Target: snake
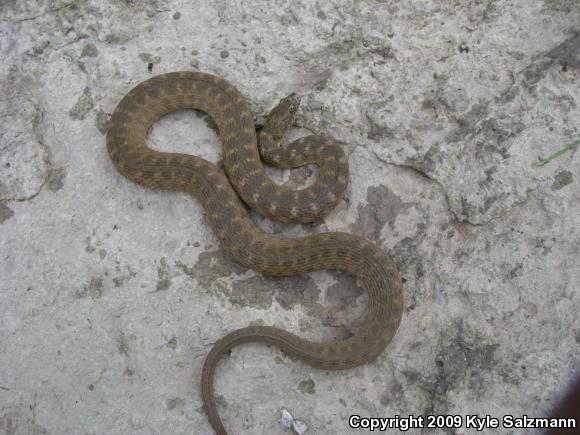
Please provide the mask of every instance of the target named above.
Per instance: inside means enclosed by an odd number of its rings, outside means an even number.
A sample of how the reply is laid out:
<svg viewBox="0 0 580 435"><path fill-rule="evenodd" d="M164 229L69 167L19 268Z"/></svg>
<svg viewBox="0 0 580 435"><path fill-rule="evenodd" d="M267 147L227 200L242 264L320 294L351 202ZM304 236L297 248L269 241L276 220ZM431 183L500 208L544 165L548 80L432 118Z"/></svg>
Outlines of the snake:
<svg viewBox="0 0 580 435"><path fill-rule="evenodd" d="M292 125L300 103L298 95L292 94L282 100L267 116L261 128L257 130L250 105L236 87L220 77L197 71L184 71L156 75L138 84L121 99L111 115L106 140L109 157L118 172L131 181L147 188L187 192L201 203L208 223L219 241L220 246L235 262L268 276L288 276L326 269L343 271L354 276L368 291L368 306L364 322L350 337L333 341L311 341L274 326L250 326L232 331L214 343L204 362L201 375L201 394L205 412L216 435L227 435L227 430L219 415L214 394L214 379L218 362L236 346L250 342L260 342L277 347L287 355L296 358L317 369L340 370L356 367L376 359L393 338L400 324L404 308L403 286L401 276L394 262L377 245L362 237L344 232L323 232L292 239L265 232L252 221L248 207L268 218L286 223L306 223L322 220L343 197L349 178L348 160L340 145L328 135L309 135L282 146L285 134ZM180 108L204 111L217 125L222 148L223 170L207 160L194 155L156 151L146 145L147 134L152 125L163 116ZM309 164L318 166L315 183L299 189L275 183L266 172L265 165L280 168L294 168Z"/></svg>

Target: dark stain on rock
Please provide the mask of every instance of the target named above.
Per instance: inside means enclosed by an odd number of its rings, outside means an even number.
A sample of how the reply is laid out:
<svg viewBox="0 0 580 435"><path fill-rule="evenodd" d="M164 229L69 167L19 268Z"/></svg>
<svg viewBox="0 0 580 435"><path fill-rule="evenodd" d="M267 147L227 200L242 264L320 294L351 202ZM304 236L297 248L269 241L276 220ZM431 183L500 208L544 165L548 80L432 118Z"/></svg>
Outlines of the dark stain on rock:
<svg viewBox="0 0 580 435"><path fill-rule="evenodd" d="M98 50L96 46L94 44L90 43L86 43L82 48L81 57L96 57L98 54Z"/></svg>
<svg viewBox="0 0 580 435"><path fill-rule="evenodd" d="M288 310L297 305L301 305L306 307L310 307L316 304L320 293L320 289L316 285L314 281L310 277L303 275L298 275L285 278L270 279L275 287L275 296L277 301L283 308Z"/></svg>
<svg viewBox="0 0 580 435"><path fill-rule="evenodd" d="M149 64L150 63L155 64L159 64L161 61L161 57L152 55L149 53L140 53L138 56L140 60L141 60L145 63Z"/></svg>
<svg viewBox="0 0 580 435"><path fill-rule="evenodd" d="M297 305L311 306L316 303L320 291L311 278L302 274L285 278L278 278L266 277L260 274L240 279L238 277L245 274L248 270L234 262L220 250L217 251L201 253L196 264L191 268L180 262L176 262L176 266L188 276L198 281L201 286L212 292L218 292L226 296L230 303L245 306L250 306L264 309L269 308L275 299L285 309L290 309ZM230 278L228 281L223 278Z"/></svg>
<svg viewBox="0 0 580 435"><path fill-rule="evenodd" d="M410 266L417 261L418 257L417 250L419 241L415 238L405 237L398 242L392 250L397 253L397 263L400 264L402 268L406 268L406 266Z"/></svg>
<svg viewBox="0 0 580 435"><path fill-rule="evenodd" d="M297 188L302 188L312 183L315 176L317 172L317 168L313 165L306 165L291 170L289 177L289 182L284 185Z"/></svg>
<svg viewBox="0 0 580 435"><path fill-rule="evenodd" d="M550 68L552 64L552 60L548 58L544 58L544 61L540 61L540 60L533 62L521 71L521 78L522 76L521 86L528 92L532 95L536 95L536 90L538 83L546 76L546 71ZM514 91L516 95L520 93L515 91ZM517 86L512 86L512 88L517 88Z"/></svg>
<svg viewBox="0 0 580 435"><path fill-rule="evenodd" d="M81 289L76 291L76 296L79 298L85 298L89 297L95 299L101 298L103 294L103 280L100 278L91 278L88 284Z"/></svg>
<svg viewBox="0 0 580 435"><path fill-rule="evenodd" d="M422 374L416 370L412 369L403 369L402 374L407 382L408 384L413 385L417 384L418 382L422 380Z"/></svg>
<svg viewBox="0 0 580 435"><path fill-rule="evenodd" d="M91 239L90 237L86 237L85 242L85 251L89 253L91 253L95 251L96 249L91 243Z"/></svg>
<svg viewBox="0 0 580 435"><path fill-rule="evenodd" d="M91 110L94 106L94 102L91 93L90 88L86 87L83 92L83 93L77 100L69 112L69 117L75 120L84 120L86 116Z"/></svg>
<svg viewBox="0 0 580 435"><path fill-rule="evenodd" d="M554 178L554 181L551 187L554 190L559 190L566 186L567 185L572 183L573 181L573 177L571 172L566 170L557 173Z"/></svg>
<svg viewBox="0 0 580 435"><path fill-rule="evenodd" d="M518 262L514 267L510 270L508 275L509 279L514 279L523 275L523 264Z"/></svg>
<svg viewBox="0 0 580 435"><path fill-rule="evenodd" d="M484 171L485 177L485 179L478 181L479 186L483 188L489 187L494 179L493 176L497 171L497 167L493 165L493 167L488 168Z"/></svg>
<svg viewBox="0 0 580 435"><path fill-rule="evenodd" d="M325 302L335 306L346 307L354 305L357 299L365 293L363 288L352 276L347 273L337 273L335 276L337 282L329 287L326 292Z"/></svg>
<svg viewBox="0 0 580 435"><path fill-rule="evenodd" d="M209 288L214 284L217 279L233 275L241 275L245 273L247 269L234 262L224 254L222 250L210 252L203 252L199 255L197 263L190 268L179 262L175 263L185 274L197 280L202 287Z"/></svg>
<svg viewBox="0 0 580 435"><path fill-rule="evenodd" d="M504 159L509 159L511 155L508 150L508 140L516 136L522 132L526 125L519 121L501 121L497 119L487 119L482 122L476 132L481 138L477 145L475 156L477 159L484 162L489 160L490 155L495 154L499 155Z"/></svg>
<svg viewBox="0 0 580 435"><path fill-rule="evenodd" d="M0 224L5 222L7 220L14 215L14 214L13 210L8 207L5 203L1 202L0 203Z"/></svg>
<svg viewBox="0 0 580 435"><path fill-rule="evenodd" d="M190 60L190 66L195 69L198 70L202 69L201 68L201 62L195 58Z"/></svg>
<svg viewBox="0 0 580 435"><path fill-rule="evenodd" d="M249 322L249 326L263 326L265 323L263 319L257 319Z"/></svg>
<svg viewBox="0 0 580 435"><path fill-rule="evenodd" d="M560 63L564 69L573 68L580 69L580 31L575 36L565 41L548 52L546 56Z"/></svg>
<svg viewBox="0 0 580 435"><path fill-rule="evenodd" d="M166 399L166 406L168 410L178 409L182 409L185 405L185 400L181 398L174 398L170 399Z"/></svg>
<svg viewBox="0 0 580 435"><path fill-rule="evenodd" d="M176 264L177 268L181 270L184 274L193 279L195 279L195 276L194 267L189 267L185 264L180 261L176 261L175 266Z"/></svg>
<svg viewBox="0 0 580 435"><path fill-rule="evenodd" d="M297 306L306 308L307 315L320 319L323 325L334 328L339 338L349 338L358 325L351 325L353 316L348 310L353 306L364 311L359 315L355 312L355 321L363 320L365 312L357 301L358 297L365 297L365 292L351 275L337 271L330 271L336 282L327 289L324 303L319 302L321 291L310 275L297 275L281 278L268 277L252 272L229 259L221 250L201 253L196 264L190 267L180 262L176 262L176 266L185 274L195 280L210 293L218 293L226 297L230 303L242 306L251 306L267 310L275 300L284 310L290 310ZM301 324L301 330L306 328L304 320ZM345 313L351 314L347 320ZM247 274L252 276L241 277Z"/></svg>
<svg viewBox="0 0 580 435"><path fill-rule="evenodd" d="M469 53L470 51L469 47L464 43L463 43L459 45L458 49L459 53Z"/></svg>
<svg viewBox="0 0 580 435"><path fill-rule="evenodd" d="M166 346L171 349L175 350L177 346L177 340L175 336L174 336L166 342Z"/></svg>
<svg viewBox="0 0 580 435"><path fill-rule="evenodd" d="M370 186L367 192L366 205L359 205L357 222L351 226L351 230L355 233L363 236L371 240L379 241L382 228L388 223L392 229L399 213L405 209L411 207L411 204L406 204L387 186L379 185L381 186Z"/></svg>
<svg viewBox="0 0 580 435"><path fill-rule="evenodd" d="M18 427L14 422L10 413L7 413L0 416L0 429L4 430L7 435L15 435L19 433L19 429Z"/></svg>
<svg viewBox="0 0 580 435"><path fill-rule="evenodd" d="M346 319L347 310L356 307L360 311L357 301L361 297L366 298L367 296L363 287L349 273L334 272L334 277L338 281L327 289L325 299L325 305L317 304L309 310L309 314L316 318L320 318L322 325L335 328L335 335L337 339L347 339L352 337L362 322L366 309L366 303L362 304L365 308L360 312L356 312L357 318L354 323Z"/></svg>
<svg viewBox="0 0 580 435"><path fill-rule="evenodd" d="M384 139L395 139L395 130L391 128L386 125L381 125L375 121L373 117L366 112L366 117L369 127L367 134L368 138L374 141L380 141Z"/></svg>
<svg viewBox="0 0 580 435"><path fill-rule="evenodd" d="M520 307L520 309L526 319L529 319L535 317L539 311L537 305L532 303L523 303Z"/></svg>
<svg viewBox="0 0 580 435"><path fill-rule="evenodd" d="M111 44L124 44L131 40L132 38L130 32L126 31L120 31L122 32L114 33L110 33L106 35L105 34L104 40L106 43ZM125 47L121 47L122 50Z"/></svg>
<svg viewBox="0 0 580 435"><path fill-rule="evenodd" d="M475 207L472 206L465 197L461 197L460 201L461 203L461 212L459 217L463 220L467 220L475 211Z"/></svg>
<svg viewBox="0 0 580 435"><path fill-rule="evenodd" d="M484 202L483 207L478 207L478 209L481 213L485 213L499 200L502 195L497 195L499 196L490 196L486 198L485 198Z"/></svg>
<svg viewBox="0 0 580 435"><path fill-rule="evenodd" d="M577 6L577 2L574 0L543 0L544 5L546 9L552 11L566 14L570 14L575 6Z"/></svg>
<svg viewBox="0 0 580 435"><path fill-rule="evenodd" d="M124 283L124 282L129 280L133 278L137 275L130 267L127 267L127 272L123 273L122 273L120 265L116 265L115 270L116 276L112 278L115 287L121 287Z"/></svg>
<svg viewBox="0 0 580 435"><path fill-rule="evenodd" d="M100 133L104 135L107 133L109 126L110 119L110 115L106 113L102 110L98 109L96 113L95 120L95 126Z"/></svg>
<svg viewBox="0 0 580 435"><path fill-rule="evenodd" d="M50 41L46 40L45 40L26 51L26 55L33 57L37 57L43 54L48 47L50 47L51 43Z"/></svg>
<svg viewBox="0 0 580 435"><path fill-rule="evenodd" d="M437 414L446 414L449 410L450 402L448 394L466 384L466 388L475 393L484 392L487 387L484 372L492 370L497 364L495 353L499 347L499 344L488 344L486 338L466 325L462 319L456 319L449 329L442 331L439 340L438 350L434 360L435 373L427 378L422 379L420 385L429 395L428 403L423 413L424 415Z"/></svg>
<svg viewBox="0 0 580 435"><path fill-rule="evenodd" d="M329 77L328 76L324 76L324 77L316 82L313 86L314 91L321 92L325 90L327 88L328 84Z"/></svg>
<svg viewBox="0 0 580 435"><path fill-rule="evenodd" d="M459 266L463 266L465 263L465 261L469 259L472 252L470 249L464 248L459 248L453 255L452 257L455 263Z"/></svg>
<svg viewBox="0 0 580 435"><path fill-rule="evenodd" d="M178 11L173 14L173 19L176 21L180 19L181 17L181 13Z"/></svg>
<svg viewBox="0 0 580 435"><path fill-rule="evenodd" d="M542 255L547 255L552 252L552 247L548 246L545 245L545 240L539 237L537 238L532 239L534 243L534 248L543 250L542 251Z"/></svg>
<svg viewBox="0 0 580 435"><path fill-rule="evenodd" d="M391 256L404 275L402 278L403 285L413 276L419 279L429 272L429 268L422 262L422 255L418 254L419 246L426 235L423 234L412 237L406 237L400 240L392 249L390 253ZM408 306L410 311L415 307L413 298L417 297L417 295L412 293L409 296L409 302Z"/></svg>
<svg viewBox="0 0 580 435"><path fill-rule="evenodd" d="M48 189L53 192L60 190L64 185L64 180L66 176L66 169L62 167L58 168L52 170L46 184Z"/></svg>
<svg viewBox="0 0 580 435"><path fill-rule="evenodd" d="M477 123L484 119L488 112L488 106L480 103L475 103L467 113L461 117L453 117L457 127L449 133L446 138L447 142L456 143L462 141L475 130Z"/></svg>
<svg viewBox="0 0 580 435"><path fill-rule="evenodd" d="M271 282L266 281L262 276L257 275L247 279L233 282L231 286L227 285L222 286L221 289L231 303L243 306L250 306L264 309L270 307L273 301L274 287Z"/></svg>
<svg viewBox="0 0 580 435"><path fill-rule="evenodd" d="M227 401L224 396L220 394L216 395L215 396L215 403L223 409L225 409L229 406L228 405Z"/></svg>
<svg viewBox="0 0 580 435"><path fill-rule="evenodd" d="M298 20L297 16L293 13L289 14L285 14L280 17L281 24L284 26L289 26L294 25L299 23L299 18Z"/></svg>
<svg viewBox="0 0 580 435"><path fill-rule="evenodd" d="M315 386L315 382L311 379L309 377L309 379L302 381L298 384L298 390L302 392L304 394L314 394L316 391Z"/></svg>
<svg viewBox="0 0 580 435"><path fill-rule="evenodd" d="M165 258L160 258L160 264L157 270L158 279L156 286L156 291L160 291L168 289L171 283L169 276L169 267Z"/></svg>
<svg viewBox="0 0 580 435"><path fill-rule="evenodd" d="M347 273L339 271L328 271L337 282L327 288L323 303L315 302L318 298L318 289L316 288L316 294L308 300L300 303L307 308L307 314L312 317L320 320L322 325L333 329L333 334L335 339L347 339L353 336L355 331L360 327L366 313L367 304L364 298L361 304L358 299L368 297L362 286L358 283L354 277ZM299 324L301 332L308 332L312 330L312 325L302 318Z"/></svg>
<svg viewBox="0 0 580 435"><path fill-rule="evenodd" d="M129 352L129 345L127 339L122 331L116 338L115 341L118 350L120 354L124 356L128 356Z"/></svg>
<svg viewBox="0 0 580 435"><path fill-rule="evenodd" d="M404 396L403 393L403 386L397 379L393 379L393 380L381 397L380 400L381 405L386 406L401 402Z"/></svg>
<svg viewBox="0 0 580 435"><path fill-rule="evenodd" d="M371 53L378 55L384 59L386 60L391 59L396 59L396 57L395 52L394 52L392 47L388 46L380 46L369 49L368 52ZM382 65L386 62L382 61L384 62L379 62L378 64Z"/></svg>
<svg viewBox="0 0 580 435"><path fill-rule="evenodd" d="M436 144L431 145L428 151L424 154L422 158L418 159L411 159L412 166L418 169L420 173L427 174L433 174L437 167L439 167L445 158L445 155L439 143L434 143Z"/></svg>
<svg viewBox="0 0 580 435"><path fill-rule="evenodd" d="M432 112L437 119L443 114L452 112L453 113L457 112L459 109L448 100L445 94L444 88L447 86L448 77L447 76L435 73L433 77L437 84L439 85L434 88L427 90L426 95L421 104L422 109L428 111Z"/></svg>

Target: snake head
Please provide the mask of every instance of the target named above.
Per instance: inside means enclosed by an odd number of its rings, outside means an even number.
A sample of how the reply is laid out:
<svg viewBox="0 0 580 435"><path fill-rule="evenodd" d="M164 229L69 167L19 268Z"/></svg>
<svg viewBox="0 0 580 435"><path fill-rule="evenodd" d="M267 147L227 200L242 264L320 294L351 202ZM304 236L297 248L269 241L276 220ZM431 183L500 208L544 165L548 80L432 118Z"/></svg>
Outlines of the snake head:
<svg viewBox="0 0 580 435"><path fill-rule="evenodd" d="M277 106L270 112L263 126L262 131L267 131L273 137L275 142L280 142L283 138L287 130L293 125L294 117L300 105L300 98L297 94L293 93L281 100Z"/></svg>
<svg viewBox="0 0 580 435"><path fill-rule="evenodd" d="M283 106L284 106L284 110L289 112L293 115L295 114L299 107L301 99L300 98L296 93L293 93L282 99L278 105L278 107Z"/></svg>

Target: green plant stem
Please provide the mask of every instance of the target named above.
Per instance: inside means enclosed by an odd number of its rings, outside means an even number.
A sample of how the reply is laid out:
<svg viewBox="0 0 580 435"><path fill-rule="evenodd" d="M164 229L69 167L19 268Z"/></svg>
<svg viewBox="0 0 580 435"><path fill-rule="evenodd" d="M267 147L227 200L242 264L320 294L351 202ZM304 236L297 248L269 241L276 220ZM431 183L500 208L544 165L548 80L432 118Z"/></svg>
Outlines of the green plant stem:
<svg viewBox="0 0 580 435"><path fill-rule="evenodd" d="M573 149L579 144L580 144L580 140L571 143L567 145L558 151L552 154L546 158L542 160L540 160L537 164L537 166L543 166L545 165L554 159Z"/></svg>

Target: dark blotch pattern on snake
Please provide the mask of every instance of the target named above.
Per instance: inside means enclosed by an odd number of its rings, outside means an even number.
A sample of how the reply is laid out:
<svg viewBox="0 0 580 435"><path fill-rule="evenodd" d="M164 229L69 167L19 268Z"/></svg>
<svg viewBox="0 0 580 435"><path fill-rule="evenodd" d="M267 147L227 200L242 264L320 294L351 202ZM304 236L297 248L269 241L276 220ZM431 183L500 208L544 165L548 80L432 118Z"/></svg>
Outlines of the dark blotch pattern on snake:
<svg viewBox="0 0 580 435"><path fill-rule="evenodd" d="M120 173L134 182L150 188L175 190L189 192L201 202L208 220L222 247L234 260L247 267L270 276L285 276L325 269L339 269L350 273L360 280L369 293L367 315L362 325L352 337L340 341L320 342L306 340L284 330L267 326L253 326L236 330L217 341L206 358L202 372L201 388L204 405L212 426L218 435L227 433L217 412L213 388L213 377L219 359L233 347L245 342L264 342L275 346L314 367L327 370L346 369L361 365L377 357L393 337L399 325L403 310L403 288L397 268L385 253L374 244L358 236L336 232L322 233L296 239L286 239L259 230L250 218L243 202L270 218L285 222L305 223L321 218L333 208L342 196L348 181L348 163L343 151L329 136L307 136L284 146L280 144L285 132L292 124L299 100L294 94L283 100L270 114L258 137L249 105L237 89L221 78L198 72L175 72L154 77L133 88L117 106L112 116L107 136L107 145L110 158ZM219 129L226 175L213 164L196 156L154 151L146 146L146 136L152 124L167 113L185 108L202 110L214 119ZM299 191L275 184L265 172L264 163L281 168L291 168L314 163L319 167L319 175L315 183Z"/></svg>

